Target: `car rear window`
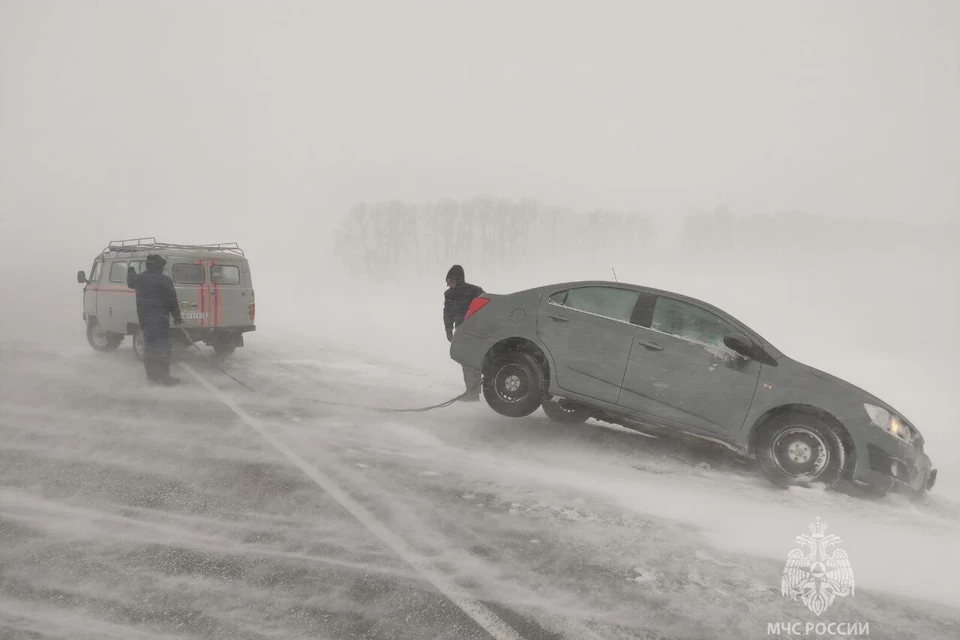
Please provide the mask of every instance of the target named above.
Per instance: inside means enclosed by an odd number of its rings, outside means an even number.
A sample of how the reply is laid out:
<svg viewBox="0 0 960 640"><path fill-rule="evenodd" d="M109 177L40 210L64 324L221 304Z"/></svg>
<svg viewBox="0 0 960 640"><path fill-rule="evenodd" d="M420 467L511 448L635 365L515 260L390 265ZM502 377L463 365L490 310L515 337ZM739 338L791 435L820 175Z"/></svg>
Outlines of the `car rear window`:
<svg viewBox="0 0 960 640"><path fill-rule="evenodd" d="M210 267L211 283L222 285L236 285L240 283L240 271L238 267L233 265L215 265Z"/></svg>
<svg viewBox="0 0 960 640"><path fill-rule="evenodd" d="M202 284L205 280L203 266L198 264L180 263L174 265L172 269L172 274L174 282L180 284Z"/></svg>

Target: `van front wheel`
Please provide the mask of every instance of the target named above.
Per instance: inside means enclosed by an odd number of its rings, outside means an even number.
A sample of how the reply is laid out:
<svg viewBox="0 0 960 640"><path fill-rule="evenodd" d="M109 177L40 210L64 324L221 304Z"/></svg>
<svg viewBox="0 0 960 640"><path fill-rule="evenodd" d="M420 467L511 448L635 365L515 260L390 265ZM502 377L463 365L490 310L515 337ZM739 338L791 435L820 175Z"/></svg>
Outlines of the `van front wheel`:
<svg viewBox="0 0 960 640"><path fill-rule="evenodd" d="M132 341L134 354L138 360L143 361L145 349L145 343L142 328L137 328L133 336L133 340Z"/></svg>
<svg viewBox="0 0 960 640"><path fill-rule="evenodd" d="M93 349L99 351L111 351L116 350L123 340L123 335L118 334L106 331L96 318L92 318L88 323L87 332L87 336L88 342Z"/></svg>

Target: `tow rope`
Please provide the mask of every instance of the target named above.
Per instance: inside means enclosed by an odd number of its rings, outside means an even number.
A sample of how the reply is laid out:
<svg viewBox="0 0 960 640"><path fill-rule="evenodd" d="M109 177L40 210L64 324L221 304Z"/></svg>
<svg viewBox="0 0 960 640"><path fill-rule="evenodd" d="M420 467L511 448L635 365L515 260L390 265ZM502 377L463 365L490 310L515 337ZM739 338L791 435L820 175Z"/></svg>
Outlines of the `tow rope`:
<svg viewBox="0 0 960 640"><path fill-rule="evenodd" d="M441 403L424 407L408 408L392 408L340 402L310 398L305 399L311 402L326 405L362 409L379 412L392 413L421 413L450 406L478 391L482 381L479 381L463 393L451 399ZM257 393L250 385L234 376L217 363L194 342L186 329L182 325L178 325L191 345L211 364L222 373L252 393Z"/></svg>

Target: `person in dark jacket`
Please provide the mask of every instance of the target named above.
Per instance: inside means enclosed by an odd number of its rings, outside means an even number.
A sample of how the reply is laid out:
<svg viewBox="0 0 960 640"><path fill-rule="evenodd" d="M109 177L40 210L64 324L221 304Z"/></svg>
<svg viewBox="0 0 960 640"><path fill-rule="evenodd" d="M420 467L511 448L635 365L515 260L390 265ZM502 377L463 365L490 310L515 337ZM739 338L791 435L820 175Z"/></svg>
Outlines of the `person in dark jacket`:
<svg viewBox="0 0 960 640"><path fill-rule="evenodd" d="M452 342L454 332L464 321L465 316L471 302L478 296L484 293L481 287L466 282L463 266L453 264L446 277L447 289L444 293L444 310L443 315L444 325L448 342ZM479 401L481 373L469 367L463 366L463 375L467 394L464 398L465 401Z"/></svg>
<svg viewBox="0 0 960 640"><path fill-rule="evenodd" d="M162 273L166 261L159 255L152 254L147 256L144 273L138 274L131 266L127 271L127 285L136 291L136 301L138 320L143 334L144 344L143 360L148 381L169 386L180 383L179 379L171 376L169 371L171 348L169 320L172 315L175 324L181 325L182 319L176 292L172 279Z"/></svg>

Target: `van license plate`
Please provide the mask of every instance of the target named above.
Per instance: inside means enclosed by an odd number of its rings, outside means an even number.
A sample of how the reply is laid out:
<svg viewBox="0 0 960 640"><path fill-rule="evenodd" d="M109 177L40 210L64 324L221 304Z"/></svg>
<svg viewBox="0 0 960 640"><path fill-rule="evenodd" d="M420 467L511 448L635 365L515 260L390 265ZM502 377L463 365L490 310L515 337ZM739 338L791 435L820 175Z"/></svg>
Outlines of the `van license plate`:
<svg viewBox="0 0 960 640"><path fill-rule="evenodd" d="M181 315L183 319L209 319L209 312L188 312L186 313L182 313Z"/></svg>

